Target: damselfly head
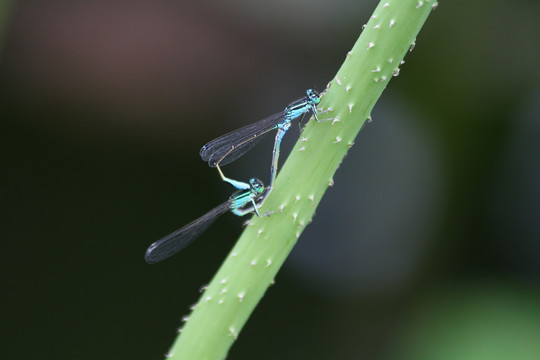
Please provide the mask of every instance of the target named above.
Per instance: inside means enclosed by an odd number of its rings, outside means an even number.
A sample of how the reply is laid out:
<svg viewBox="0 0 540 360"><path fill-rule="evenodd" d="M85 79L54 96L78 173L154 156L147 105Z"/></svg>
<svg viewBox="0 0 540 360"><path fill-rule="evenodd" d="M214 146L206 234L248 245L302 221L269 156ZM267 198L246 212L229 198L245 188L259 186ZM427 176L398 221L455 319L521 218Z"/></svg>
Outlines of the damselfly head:
<svg viewBox="0 0 540 360"><path fill-rule="evenodd" d="M320 101L320 95L316 90L312 89L308 89L306 92L308 98L310 103L317 105Z"/></svg>
<svg viewBox="0 0 540 360"><path fill-rule="evenodd" d="M262 193L265 191L265 187L262 181L256 178L251 178L249 181L250 186L252 191L258 194Z"/></svg>

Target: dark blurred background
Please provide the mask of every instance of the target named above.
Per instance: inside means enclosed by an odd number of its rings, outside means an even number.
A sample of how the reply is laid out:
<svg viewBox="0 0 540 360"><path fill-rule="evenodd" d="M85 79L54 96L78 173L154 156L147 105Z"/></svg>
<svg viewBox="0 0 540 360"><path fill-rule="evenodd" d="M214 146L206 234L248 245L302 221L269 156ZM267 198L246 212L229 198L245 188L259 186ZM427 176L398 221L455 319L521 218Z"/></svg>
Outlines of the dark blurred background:
<svg viewBox="0 0 540 360"><path fill-rule="evenodd" d="M0 77L1 159L0 196L2 255L2 358L83 359L159 359L166 353L190 305L197 301L200 286L208 282L237 238L243 221L227 213L189 249L153 267L143 261L146 246L226 200L232 191L198 156L199 147L215 137L277 111L312 87L322 90L335 74L378 2L374 1L151 1L3 1L0 5ZM417 37L417 45L374 109L373 122L365 126L335 177L335 185L326 194L315 217L230 352L230 359L540 359L540 46L540 4L535 1L454 1L442 1ZM268 177L272 139L225 169L232 178ZM287 136L285 149L299 136L296 128Z"/></svg>

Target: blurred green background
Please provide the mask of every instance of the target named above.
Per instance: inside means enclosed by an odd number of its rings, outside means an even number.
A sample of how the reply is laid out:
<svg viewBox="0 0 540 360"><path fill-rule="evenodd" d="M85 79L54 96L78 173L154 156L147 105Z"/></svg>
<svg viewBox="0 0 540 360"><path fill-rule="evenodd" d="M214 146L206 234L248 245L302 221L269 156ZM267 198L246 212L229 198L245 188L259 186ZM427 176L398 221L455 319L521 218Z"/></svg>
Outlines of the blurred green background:
<svg viewBox="0 0 540 360"><path fill-rule="evenodd" d="M200 286L208 282L239 234L243 220L227 214L189 248L165 262L151 266L142 259L147 246L226 200L232 191L198 156L199 147L215 137L278 111L310 87L325 89L378 2L284 0L269 2L73 1L4 1L0 3L1 237L4 248L2 259L2 358L83 359L157 359L165 354L190 306L198 300ZM536 1L454 1L443 1L430 16L398 77L392 80L336 176L315 217L230 352L230 359L540 359L540 50L540 4ZM271 138L225 170L232 178L245 179L255 176L268 181L272 143ZM296 127L286 139L285 150L299 137Z"/></svg>

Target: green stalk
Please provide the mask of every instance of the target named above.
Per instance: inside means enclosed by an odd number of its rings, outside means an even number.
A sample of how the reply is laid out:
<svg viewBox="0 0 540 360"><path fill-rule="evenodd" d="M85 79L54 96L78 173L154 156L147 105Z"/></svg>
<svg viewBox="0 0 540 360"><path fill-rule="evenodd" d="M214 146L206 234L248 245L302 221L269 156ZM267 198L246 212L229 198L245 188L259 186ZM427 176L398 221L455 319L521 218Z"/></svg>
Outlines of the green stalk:
<svg viewBox="0 0 540 360"><path fill-rule="evenodd" d="M268 288L305 227L309 224L326 189L333 184L333 176L364 123L369 117L373 106L392 77L399 72L398 68L434 5L436 0L386 0L379 4L352 50L348 53L342 66L334 79L330 82L319 106L323 109L333 109L319 117L334 119L324 122L309 122L280 172L273 191L261 211L276 211L270 216L253 219L201 297L169 353L168 358L190 360L223 359L257 304Z"/></svg>

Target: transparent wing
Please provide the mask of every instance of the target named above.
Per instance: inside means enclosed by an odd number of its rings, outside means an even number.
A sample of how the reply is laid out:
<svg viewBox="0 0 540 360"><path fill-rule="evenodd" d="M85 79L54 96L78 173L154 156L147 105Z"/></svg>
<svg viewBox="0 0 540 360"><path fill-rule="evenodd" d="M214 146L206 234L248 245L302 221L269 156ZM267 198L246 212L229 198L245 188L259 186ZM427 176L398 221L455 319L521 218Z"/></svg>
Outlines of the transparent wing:
<svg viewBox="0 0 540 360"><path fill-rule="evenodd" d="M221 165L225 165L241 157L250 150L266 135L282 121L285 113L281 112L269 116L259 121L236 130L219 137L211 141L202 147L200 151L200 155L203 160L208 162L211 167L215 167L218 162Z"/></svg>
<svg viewBox="0 0 540 360"><path fill-rule="evenodd" d="M150 245L147 250L145 256L146 262L150 264L159 262L175 254L187 246L192 242L203 232L220 216L230 210L230 201L228 201L209 211L209 212L178 230L166 236Z"/></svg>

